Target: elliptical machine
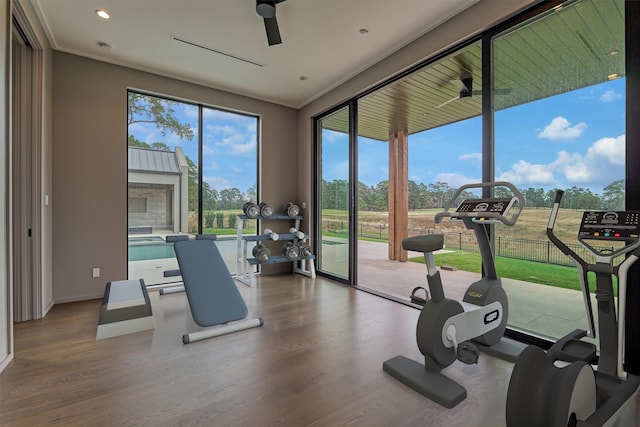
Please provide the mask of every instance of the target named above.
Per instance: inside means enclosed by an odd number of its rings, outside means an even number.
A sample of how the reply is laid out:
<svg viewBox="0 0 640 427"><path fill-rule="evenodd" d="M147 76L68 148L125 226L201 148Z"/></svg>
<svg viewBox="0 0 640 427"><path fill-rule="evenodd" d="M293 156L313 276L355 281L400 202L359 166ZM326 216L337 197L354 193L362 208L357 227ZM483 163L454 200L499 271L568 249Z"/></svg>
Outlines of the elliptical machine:
<svg viewBox="0 0 640 427"><path fill-rule="evenodd" d="M640 211L584 212L577 239L595 258L595 263L589 263L556 237L553 231L563 192L558 190L547 227L547 236L559 249L576 263L580 276L581 287L588 319L588 330L576 330L556 342L546 353L538 347L529 346L520 355L513 370L508 389L506 407L506 426L528 427L541 426L623 426L635 424L636 393L640 386L640 377L625 372L623 365L627 277L630 266L640 257ZM596 285L595 295L598 318L598 338L600 354L597 366L593 367L596 351L596 345L580 340L586 336L595 338L594 316L590 297L588 272L594 273ZM620 247L598 248L591 245L587 241L617 243ZM615 275L618 281L618 302L616 307L613 281ZM617 266L616 259L625 256Z"/></svg>
<svg viewBox="0 0 640 427"><path fill-rule="evenodd" d="M383 370L407 386L447 408L452 408L467 397L466 389L440 372L457 359L468 364L477 363L480 348L485 352L514 362L521 349L501 341L507 325L508 301L500 279L497 275L488 230L490 224L501 223L508 226L515 224L525 203L523 196L510 182L495 182L464 185L455 192L444 211L435 215L435 222L439 223L444 217L454 221L462 221L467 228L474 230L483 263L483 277L469 286L462 301L456 301L445 297L440 274L436 267L433 252L444 248L444 235L432 234L403 239L403 249L423 253L428 272L427 279L431 299L425 301L417 323L416 336L418 346L425 359L424 365L405 356L398 356L383 362ZM483 187L507 187L514 196L510 198L464 199L453 212L449 211L466 189Z"/></svg>

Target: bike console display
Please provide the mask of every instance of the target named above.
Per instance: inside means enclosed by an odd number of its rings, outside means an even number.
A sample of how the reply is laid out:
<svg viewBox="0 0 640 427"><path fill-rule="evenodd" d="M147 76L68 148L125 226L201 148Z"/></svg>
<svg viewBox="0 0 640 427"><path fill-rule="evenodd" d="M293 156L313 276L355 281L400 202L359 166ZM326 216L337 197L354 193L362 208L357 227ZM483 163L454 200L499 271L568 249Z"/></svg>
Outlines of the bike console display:
<svg viewBox="0 0 640 427"><path fill-rule="evenodd" d="M493 199L464 199L457 208L455 212L451 213L451 217L460 219L464 217L470 218L476 222L496 222L498 216L507 216L507 214L517 200L514 196L513 198Z"/></svg>
<svg viewBox="0 0 640 427"><path fill-rule="evenodd" d="M621 241L629 242L638 240L640 233L640 211L607 211L605 212L584 212L578 235L578 239Z"/></svg>

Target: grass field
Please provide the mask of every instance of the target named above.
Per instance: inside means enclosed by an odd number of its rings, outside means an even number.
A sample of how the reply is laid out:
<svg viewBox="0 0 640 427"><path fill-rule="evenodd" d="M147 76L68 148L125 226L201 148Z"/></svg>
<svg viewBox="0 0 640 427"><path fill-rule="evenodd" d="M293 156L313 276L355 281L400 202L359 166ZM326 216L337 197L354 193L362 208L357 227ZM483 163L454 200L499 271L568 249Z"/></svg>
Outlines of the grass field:
<svg viewBox="0 0 640 427"><path fill-rule="evenodd" d="M496 257L495 261L497 273L501 277L508 278L546 285L570 289L579 290L580 288L579 276L576 268L521 260L502 257ZM436 254L435 259L437 266L454 266L460 270L480 273L482 264L480 254L471 252L461 251L455 251L450 253ZM409 259L410 261L424 263L424 257L417 257Z"/></svg>

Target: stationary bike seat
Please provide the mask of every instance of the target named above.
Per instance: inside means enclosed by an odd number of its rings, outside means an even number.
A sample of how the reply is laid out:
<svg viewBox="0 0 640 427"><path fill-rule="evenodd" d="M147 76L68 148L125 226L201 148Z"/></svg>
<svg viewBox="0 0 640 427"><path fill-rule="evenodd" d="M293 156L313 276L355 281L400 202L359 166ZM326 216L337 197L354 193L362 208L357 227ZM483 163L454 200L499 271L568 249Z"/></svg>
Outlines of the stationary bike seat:
<svg viewBox="0 0 640 427"><path fill-rule="evenodd" d="M433 252L443 248L444 246L444 235L440 234L430 234L428 235L416 236L404 239L402 242L403 249L411 251L422 252Z"/></svg>

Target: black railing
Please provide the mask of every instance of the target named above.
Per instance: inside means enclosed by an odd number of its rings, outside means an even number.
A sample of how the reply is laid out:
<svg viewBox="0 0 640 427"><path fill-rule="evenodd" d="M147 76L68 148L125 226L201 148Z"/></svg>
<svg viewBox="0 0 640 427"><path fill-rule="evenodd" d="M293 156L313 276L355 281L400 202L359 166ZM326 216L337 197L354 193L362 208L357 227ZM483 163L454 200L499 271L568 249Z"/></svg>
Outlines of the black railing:
<svg viewBox="0 0 640 427"><path fill-rule="evenodd" d="M559 265L574 266L574 262L549 241L498 236L495 243L495 254L498 256ZM445 237L445 248L474 252L479 251L475 235L471 232L446 232L442 233ZM388 225L380 223L359 223L358 228L358 237L363 238L376 239L386 241L388 237ZM348 222L344 220L334 220L324 219L322 225L323 231L332 233L339 236L348 236ZM593 262L593 256L581 244L567 244L572 250L588 262ZM434 229L409 229L409 236L436 233Z"/></svg>

